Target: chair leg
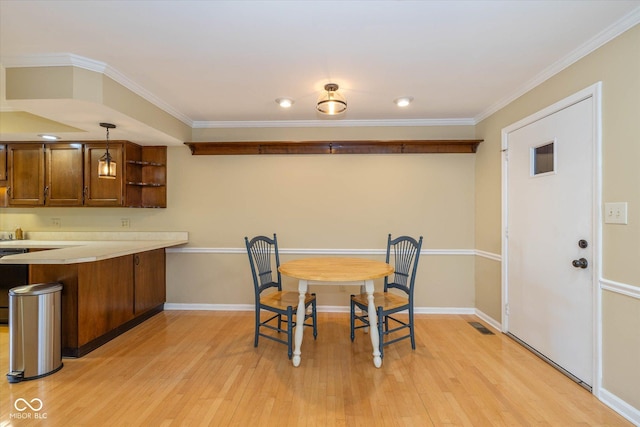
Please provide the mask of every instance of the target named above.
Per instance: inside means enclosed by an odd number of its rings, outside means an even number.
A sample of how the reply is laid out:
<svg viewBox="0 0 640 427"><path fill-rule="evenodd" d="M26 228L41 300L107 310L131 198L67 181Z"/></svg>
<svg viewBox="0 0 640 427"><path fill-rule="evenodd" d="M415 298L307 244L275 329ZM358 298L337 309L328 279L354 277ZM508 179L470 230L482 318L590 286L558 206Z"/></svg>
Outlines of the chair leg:
<svg viewBox="0 0 640 427"><path fill-rule="evenodd" d="M260 323L260 310L258 306L256 306L255 315L255 326L254 343L254 347L258 346L259 333Z"/></svg>
<svg viewBox="0 0 640 427"><path fill-rule="evenodd" d="M315 298L312 302L312 315L313 327L313 331L314 341L317 337L317 308L316 301Z"/></svg>
<svg viewBox="0 0 640 427"><path fill-rule="evenodd" d="M412 349L415 350L416 346L415 344L414 325L413 307L410 304L409 311L409 321L410 337Z"/></svg>
<svg viewBox="0 0 640 427"><path fill-rule="evenodd" d="M355 305L352 299L350 299L350 337L352 342L353 342L355 337L354 333L355 327ZM352 298L355 295L351 295Z"/></svg>
<svg viewBox="0 0 640 427"><path fill-rule="evenodd" d="M379 347L381 360L384 356L383 351L384 346L384 342L383 323L384 322L388 324L388 321L385 317L383 320L383 314L382 307L378 307L377 311L378 323L377 328L378 326L379 338Z"/></svg>
<svg viewBox="0 0 640 427"><path fill-rule="evenodd" d="M292 346L293 326L292 328L293 322L292 323L293 313L292 308L290 305L287 309L287 332L288 354L288 358L291 359L292 357ZM304 323L304 319L302 319L303 324L301 325L303 326Z"/></svg>

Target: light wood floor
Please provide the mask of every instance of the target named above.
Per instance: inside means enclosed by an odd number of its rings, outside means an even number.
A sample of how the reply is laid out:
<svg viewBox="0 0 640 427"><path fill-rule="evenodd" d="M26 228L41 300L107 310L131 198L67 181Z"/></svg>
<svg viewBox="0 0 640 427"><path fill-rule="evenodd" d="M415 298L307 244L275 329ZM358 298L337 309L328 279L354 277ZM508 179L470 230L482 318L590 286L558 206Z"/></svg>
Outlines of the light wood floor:
<svg viewBox="0 0 640 427"><path fill-rule="evenodd" d="M0 379L0 425L95 426L167 426L171 425L252 426L435 426L471 425L476 426L627 426L631 425L589 393L504 335L482 335L466 322L480 320L472 316L417 315L417 348L413 352L407 340L386 348L383 368L377 369L372 365L370 339L360 330L353 345L349 339L348 313L319 313L319 335L315 343L309 330L305 333L301 366L295 369L287 358L285 345L262 339L258 348L253 348L253 325L252 312L198 312L168 311L158 315L80 359L65 359L62 370L46 378L14 384ZM19 397L28 400L38 398L44 403L39 415L46 415L46 420L16 420L14 404ZM8 329L5 325L0 329L1 365L8 372Z"/></svg>

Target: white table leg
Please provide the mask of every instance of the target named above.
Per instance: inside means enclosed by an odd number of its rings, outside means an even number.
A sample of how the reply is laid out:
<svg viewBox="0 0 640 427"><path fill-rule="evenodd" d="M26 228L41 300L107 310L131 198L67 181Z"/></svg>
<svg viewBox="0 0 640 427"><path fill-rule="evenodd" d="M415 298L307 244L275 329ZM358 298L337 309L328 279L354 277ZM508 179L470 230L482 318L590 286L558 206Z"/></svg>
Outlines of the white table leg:
<svg viewBox="0 0 640 427"><path fill-rule="evenodd" d="M374 287L373 280L365 280L365 289L367 294L368 304L368 315L370 327L369 335L371 339L373 350L373 361L376 368L380 368L382 364L382 361L379 349L379 342L380 338L377 326L377 316L373 293L374 293Z"/></svg>
<svg viewBox="0 0 640 427"><path fill-rule="evenodd" d="M307 289L307 280L299 279L299 301L297 310L294 343L294 348L292 360L294 367L299 367L301 360L301 346L303 338L305 309L305 300Z"/></svg>
<svg viewBox="0 0 640 427"><path fill-rule="evenodd" d="M360 292L361 294L366 293L366 288L364 284L363 283L360 287ZM363 331L366 335L369 331L369 328L370 327L366 326L363 329ZM364 315L366 310L362 309L361 312L362 315ZM366 312L368 313L368 309Z"/></svg>

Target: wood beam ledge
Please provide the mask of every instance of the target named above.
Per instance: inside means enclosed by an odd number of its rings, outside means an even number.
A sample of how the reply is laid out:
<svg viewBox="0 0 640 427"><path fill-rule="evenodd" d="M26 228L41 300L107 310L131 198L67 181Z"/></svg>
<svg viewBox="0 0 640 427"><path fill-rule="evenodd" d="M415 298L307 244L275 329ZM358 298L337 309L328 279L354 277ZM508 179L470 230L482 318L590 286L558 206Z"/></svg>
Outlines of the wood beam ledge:
<svg viewBox="0 0 640 427"><path fill-rule="evenodd" d="M484 140L393 140L389 141L373 140L361 140L357 141L249 141L227 142L184 142L190 149L193 155L247 155L270 154L407 154L430 153L475 153L478 145Z"/></svg>

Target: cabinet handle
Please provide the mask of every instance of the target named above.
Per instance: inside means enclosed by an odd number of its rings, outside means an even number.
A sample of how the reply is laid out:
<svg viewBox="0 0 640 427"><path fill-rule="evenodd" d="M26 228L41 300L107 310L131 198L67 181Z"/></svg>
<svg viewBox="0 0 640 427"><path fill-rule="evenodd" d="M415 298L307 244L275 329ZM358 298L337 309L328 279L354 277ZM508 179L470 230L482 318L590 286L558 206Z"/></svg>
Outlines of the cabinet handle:
<svg viewBox="0 0 640 427"><path fill-rule="evenodd" d="M7 188L7 196L11 197L11 188L9 185Z"/></svg>
<svg viewBox="0 0 640 427"><path fill-rule="evenodd" d="M47 186L45 186L44 191L44 199L46 200L48 195L49 187Z"/></svg>
<svg viewBox="0 0 640 427"><path fill-rule="evenodd" d="M134 258L135 262L135 265L139 265L140 261L138 254L137 256L136 254Z"/></svg>

